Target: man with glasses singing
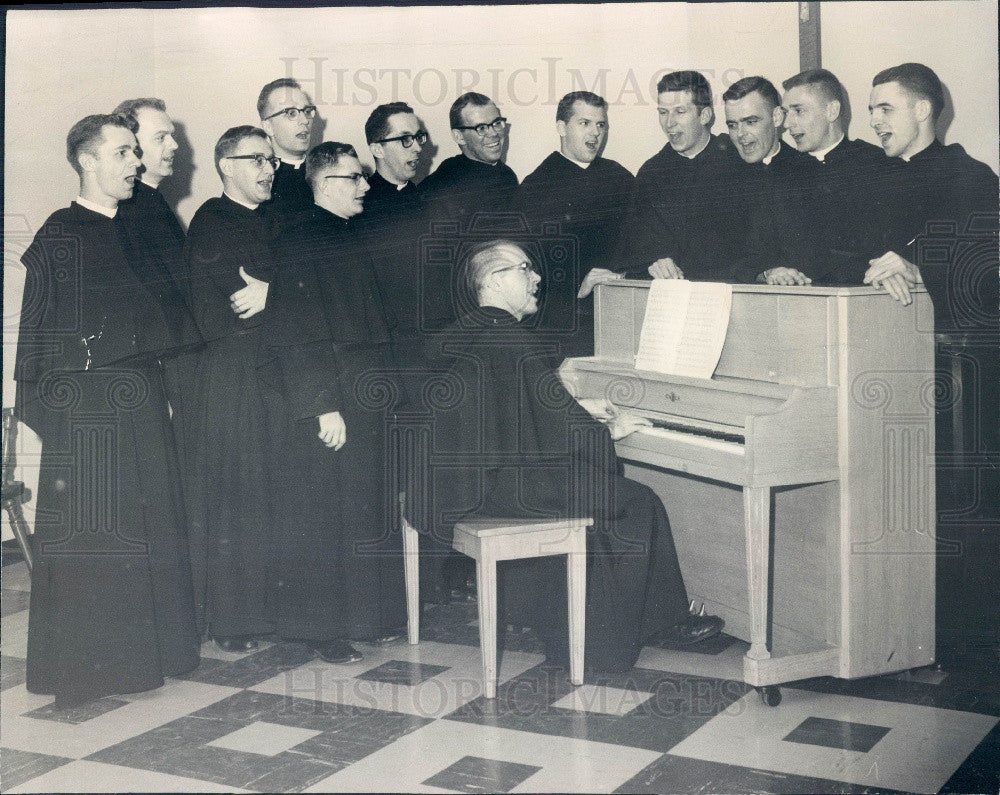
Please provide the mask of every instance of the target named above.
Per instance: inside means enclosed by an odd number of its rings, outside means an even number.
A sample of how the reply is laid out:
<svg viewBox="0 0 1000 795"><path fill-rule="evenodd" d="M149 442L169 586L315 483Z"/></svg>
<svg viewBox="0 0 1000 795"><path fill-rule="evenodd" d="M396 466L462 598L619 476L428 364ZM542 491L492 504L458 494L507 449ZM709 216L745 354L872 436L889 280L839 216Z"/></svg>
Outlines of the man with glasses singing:
<svg viewBox="0 0 1000 795"><path fill-rule="evenodd" d="M188 509L197 515L191 527L205 529L191 538L196 603L216 644L226 651L247 651L257 646L256 637L274 629L267 612L268 578L272 569L267 552L273 533L268 496L272 489L265 475L270 462L264 404L257 370L263 315L274 267L267 241L268 226L260 206L269 200L277 162L266 133L261 128L242 126L228 129L217 142L213 159L224 186L223 195L204 202L191 221L185 251L192 307L206 343L198 369L196 439L188 474L202 485L191 490L202 498Z"/></svg>
<svg viewBox="0 0 1000 795"><path fill-rule="evenodd" d="M265 85L258 96L257 109L262 127L268 135L276 155L280 162L275 174L272 189L272 198L276 205L281 204L283 210L290 211L307 208L312 205L312 194L305 177L304 160L310 146L311 130L317 109L296 79L280 78Z"/></svg>
<svg viewBox="0 0 1000 795"><path fill-rule="evenodd" d="M305 163L316 201L276 243L277 274L268 315L267 368L276 375L274 386L280 394L282 432L274 463L282 502L281 523L275 530L282 538L277 610L278 632L285 639L305 642L327 663L350 663L362 659L349 640L387 642L396 638L405 621L402 554L396 513L386 508L385 422L393 407L375 396L381 390L399 393L385 382L391 372L388 325L365 241L353 219L363 211L368 186L353 146L327 141L311 150Z"/></svg>
<svg viewBox="0 0 1000 795"><path fill-rule="evenodd" d="M512 211L518 184L516 173L502 161L507 147L508 135L507 121L490 98L480 93L469 92L460 96L451 106L449 118L453 138L462 152L446 160L421 184L435 220L457 221L460 232L467 231L474 215L478 213L490 214L481 218L476 227L477 231L503 229L503 220L491 216Z"/></svg>

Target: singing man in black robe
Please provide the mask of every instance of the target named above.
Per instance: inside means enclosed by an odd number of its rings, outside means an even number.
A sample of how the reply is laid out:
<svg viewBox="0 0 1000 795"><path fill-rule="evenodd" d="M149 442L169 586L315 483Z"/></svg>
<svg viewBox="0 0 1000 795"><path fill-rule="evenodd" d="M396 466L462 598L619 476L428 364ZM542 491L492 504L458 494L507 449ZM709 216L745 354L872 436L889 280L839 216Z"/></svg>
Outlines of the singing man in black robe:
<svg viewBox="0 0 1000 795"><path fill-rule="evenodd" d="M188 341L178 337L156 285L145 286L140 269L133 269L127 232L117 215L118 204L132 195L139 165L135 138L122 116L93 115L75 124L67 136L67 157L80 177L80 195L69 207L50 215L23 258L27 273L16 363L19 417L42 438L27 654L27 688L34 693L55 694L58 707L113 694L145 691L162 685L164 676L182 675L198 666L199 657L176 455L158 360Z"/></svg>
<svg viewBox="0 0 1000 795"><path fill-rule="evenodd" d="M704 76L691 70L665 74L657 84L659 122L669 142L638 170L628 228L623 236L621 257L628 270L637 277L672 278L725 282L738 280L737 263L743 255L749 223L748 207L740 193L744 167L728 137L711 135L713 117L711 88Z"/></svg>
<svg viewBox="0 0 1000 795"><path fill-rule="evenodd" d="M184 229L158 188L162 180L173 174L175 154L178 148L174 135L174 124L166 112L165 102L156 98L139 98L121 102L113 113L126 117L137 139L142 160L139 177L135 184L132 198L119 204L119 214L128 225L137 243L136 248L143 267L158 287L162 301L169 304L168 320L176 325L179 334L192 334L201 342L183 292L184 269L183 264ZM193 401L196 390L197 351L189 351L166 358L163 363L164 377L182 472L186 471L190 462L186 453L192 432L191 419L195 412Z"/></svg>
<svg viewBox="0 0 1000 795"><path fill-rule="evenodd" d="M534 233L544 235L546 226L574 239L576 258L571 262L550 263L550 267L558 267L560 279L543 273L543 297L539 327L551 332L554 341L561 343L563 356L593 355L593 287L604 280L618 278L614 257L623 223L627 216L634 178L630 172L618 163L601 157L608 135L607 101L592 92L577 91L563 96L556 108L556 128L560 138L560 150L552 153L524 180L519 189L518 204Z"/></svg>
<svg viewBox="0 0 1000 795"><path fill-rule="evenodd" d="M740 192L750 211L750 229L745 255L739 266L740 281L787 285L804 285L812 282L800 269L813 261L809 221L801 211L806 197L806 174L821 167L816 159L781 141L784 116L780 94L770 81L760 75L739 79L723 93L726 122L730 137L745 165Z"/></svg>
<svg viewBox="0 0 1000 795"><path fill-rule="evenodd" d="M246 651L257 646L256 636L274 631L268 600L273 567L270 552L274 531L271 515L270 442L266 409L257 370L264 309L274 269L268 240L269 226L262 206L269 198L276 162L265 132L251 125L228 129L215 145L215 165L223 181L224 195L205 201L192 218L185 249L185 264L192 308L206 343L198 365L198 416L190 476L195 481L189 490L201 499L189 508L195 515L192 540L193 573L198 614L217 644L227 651Z"/></svg>
<svg viewBox="0 0 1000 795"><path fill-rule="evenodd" d="M270 210L277 214L275 221L282 223L291 215L312 205L312 194L305 177L304 160L310 146L312 125L317 109L298 82L291 78L279 78L265 85L259 94L256 105L262 128L267 133L275 155L279 161L273 180Z"/></svg>
<svg viewBox="0 0 1000 795"><path fill-rule="evenodd" d="M362 212L367 183L353 146L327 141L309 152L305 165L316 203L275 244L279 268L268 313L266 365L277 371L284 400L283 449L277 454L278 466L286 472L281 488L285 504L280 525L274 529L281 537L280 586L278 590L278 631L283 638L306 642L324 660L335 663L355 662L362 657L349 640L384 642L397 638L406 621L402 550L395 493L390 494L391 476L385 441L387 419L401 396L395 383L384 304L364 239L351 219Z"/></svg>
<svg viewBox="0 0 1000 795"><path fill-rule="evenodd" d="M847 98L846 91L835 76L824 68L804 71L784 81L785 125L798 150L813 157L819 168L804 170L801 191L785 197L785 207L806 219L812 261L798 269L815 284L860 285L871 258L883 252L882 239L885 232L887 206L883 189L886 178L886 162L878 148L864 141L848 138L846 124Z"/></svg>
<svg viewBox="0 0 1000 795"><path fill-rule="evenodd" d="M892 168L889 184L893 192L888 250L872 260L864 281L887 290L896 298L908 304L910 287L922 281L933 302L936 339L936 381L956 405L938 405L936 422L938 533L938 643L941 650L959 643L986 648L996 643L1000 616L1000 582L996 575L999 519L995 496L1000 488L997 459L1000 454L1000 292L997 237L998 177L987 165L970 157L960 144L943 145L936 137L935 125L944 107L944 90L935 72L921 63L907 63L884 70L874 77L870 101L870 120ZM955 417L964 417L964 427L956 427Z"/></svg>
<svg viewBox="0 0 1000 795"><path fill-rule="evenodd" d="M586 666L595 670L620 672L632 668L644 643L656 638L677 645L692 644L718 633L724 624L718 617L691 615L664 506L648 487L620 476L612 442L637 429L645 421L622 414L601 400L583 409L564 388L550 358L552 352L522 320L537 311L539 279L527 254L513 242L498 240L473 247L461 268L475 309L441 334L439 349L451 358L453 375L461 385L452 404L437 410L431 459L443 462L431 470L429 488L436 498L433 514L441 520L469 515L536 518L572 515L594 517L594 529L588 536ZM501 563L501 594L512 620L534 628L544 642L549 660L562 663L568 658L564 557L548 557Z"/></svg>

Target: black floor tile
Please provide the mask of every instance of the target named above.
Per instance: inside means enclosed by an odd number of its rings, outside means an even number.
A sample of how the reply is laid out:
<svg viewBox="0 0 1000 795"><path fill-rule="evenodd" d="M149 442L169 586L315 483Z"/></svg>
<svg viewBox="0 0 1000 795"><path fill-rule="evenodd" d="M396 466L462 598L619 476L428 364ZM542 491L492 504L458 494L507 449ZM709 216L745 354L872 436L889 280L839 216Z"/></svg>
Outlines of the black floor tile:
<svg viewBox="0 0 1000 795"><path fill-rule="evenodd" d="M415 663L407 661L391 660L361 674L356 678L360 679L397 685L416 686L448 670L448 666Z"/></svg>
<svg viewBox="0 0 1000 795"><path fill-rule="evenodd" d="M14 613L26 610L28 607L30 596L29 592L14 589L4 588L0 590L0 616L5 617Z"/></svg>
<svg viewBox="0 0 1000 795"><path fill-rule="evenodd" d="M507 793L542 768L536 766L473 756L466 756L423 782L424 786L431 786L466 793Z"/></svg>
<svg viewBox="0 0 1000 795"><path fill-rule="evenodd" d="M616 789L615 793L661 793L665 795L692 793L699 795L728 795L732 793L767 793L775 795L801 795L806 792L815 795L898 795L895 790L873 788L844 782L749 768L673 755L668 753L652 763Z"/></svg>
<svg viewBox="0 0 1000 795"><path fill-rule="evenodd" d="M206 684L212 684L240 688L252 687L283 672L299 666L315 658L315 653L304 644L290 643L277 643L255 653L231 662L206 658L197 669L181 678Z"/></svg>
<svg viewBox="0 0 1000 795"><path fill-rule="evenodd" d="M998 722L960 766L941 789L940 793L1000 793L1000 722Z"/></svg>
<svg viewBox="0 0 1000 795"><path fill-rule="evenodd" d="M0 749L0 791L6 792L74 760L68 758L28 752L4 747Z"/></svg>
<svg viewBox="0 0 1000 795"><path fill-rule="evenodd" d="M4 690L21 684L26 681L26 661L20 658L4 655L0 659L0 690Z"/></svg>
<svg viewBox="0 0 1000 795"><path fill-rule="evenodd" d="M71 724L80 724L127 705L126 701L112 697L107 697L66 708L57 708L54 702L23 714L25 717Z"/></svg>
<svg viewBox="0 0 1000 795"><path fill-rule="evenodd" d="M782 739L785 741L867 753L890 731L889 727L816 717L808 717Z"/></svg>
<svg viewBox="0 0 1000 795"><path fill-rule="evenodd" d="M590 740L665 752L743 696L750 688L739 682L639 669L621 675L588 677L588 684L602 685L652 694L650 698L623 716L554 707L553 703L574 690L565 670L542 665L500 685L495 701L477 698L448 715L448 719L544 734Z"/></svg>

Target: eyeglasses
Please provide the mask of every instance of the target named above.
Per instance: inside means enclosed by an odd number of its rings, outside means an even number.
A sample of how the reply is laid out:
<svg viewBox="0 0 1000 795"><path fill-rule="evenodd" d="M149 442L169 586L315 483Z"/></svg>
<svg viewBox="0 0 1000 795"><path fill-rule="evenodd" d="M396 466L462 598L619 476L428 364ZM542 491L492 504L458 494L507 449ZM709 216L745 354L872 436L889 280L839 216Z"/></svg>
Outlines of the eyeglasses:
<svg viewBox="0 0 1000 795"><path fill-rule="evenodd" d="M406 134L399 136L381 139L374 142L382 144L396 141L400 142L403 148L411 148L415 140L421 147L427 142L428 136L426 132L422 131L415 134Z"/></svg>
<svg viewBox="0 0 1000 795"><path fill-rule="evenodd" d="M360 173L353 173L348 175L325 175L323 179L337 178L338 179L347 179L352 181L354 185L358 185L363 178L364 180L364 174Z"/></svg>
<svg viewBox="0 0 1000 795"><path fill-rule="evenodd" d="M514 270L520 271L526 275L529 273L536 273L531 263L527 261L525 261L518 264L497 269L490 273L499 273Z"/></svg>
<svg viewBox="0 0 1000 795"><path fill-rule="evenodd" d="M472 126L458 126L452 129L465 130L470 130L475 131L478 136L485 137L490 130L498 133L506 129L507 119L501 116L488 123L483 123Z"/></svg>
<svg viewBox="0 0 1000 795"><path fill-rule="evenodd" d="M313 105L308 105L302 108L292 107L288 107L280 110L270 115L263 118L262 120L268 120L276 117L283 114L289 121L295 121L301 113L307 119L312 119L315 115L318 109Z"/></svg>
<svg viewBox="0 0 1000 795"><path fill-rule="evenodd" d="M257 169L262 169L265 163L269 163L275 171L277 170L280 160L275 156L268 156L261 153L250 154L231 156L226 156L222 159L251 160Z"/></svg>

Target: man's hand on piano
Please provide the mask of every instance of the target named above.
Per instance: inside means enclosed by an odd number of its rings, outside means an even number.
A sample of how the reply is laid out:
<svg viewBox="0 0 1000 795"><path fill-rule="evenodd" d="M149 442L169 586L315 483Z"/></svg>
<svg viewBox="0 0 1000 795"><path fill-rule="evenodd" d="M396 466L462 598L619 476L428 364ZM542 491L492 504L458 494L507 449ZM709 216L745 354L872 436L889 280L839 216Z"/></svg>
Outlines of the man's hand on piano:
<svg viewBox="0 0 1000 795"><path fill-rule="evenodd" d="M604 268L594 268L589 271L584 279L578 292L577 298L580 299L584 298L591 293L594 288L599 284L623 278L624 274L615 272Z"/></svg>
<svg viewBox="0 0 1000 795"><path fill-rule="evenodd" d="M648 271L653 278L672 279L685 279L682 269L669 257L665 257L657 260L653 264L649 266Z"/></svg>
<svg viewBox="0 0 1000 795"><path fill-rule="evenodd" d="M796 269L782 266L764 271L762 275L766 284L773 285L806 285L811 284L812 279Z"/></svg>
<svg viewBox="0 0 1000 795"><path fill-rule="evenodd" d="M610 434L613 440L617 441L644 427L651 427L652 423L648 418L624 412L608 400L607 405L609 413L609 419L605 421L608 426Z"/></svg>
<svg viewBox="0 0 1000 795"><path fill-rule="evenodd" d="M915 265L893 251L889 251L884 254L869 261L870 266L864 275L863 282L877 288L884 288L896 300L908 306L912 301L909 289L922 281L919 270Z"/></svg>

